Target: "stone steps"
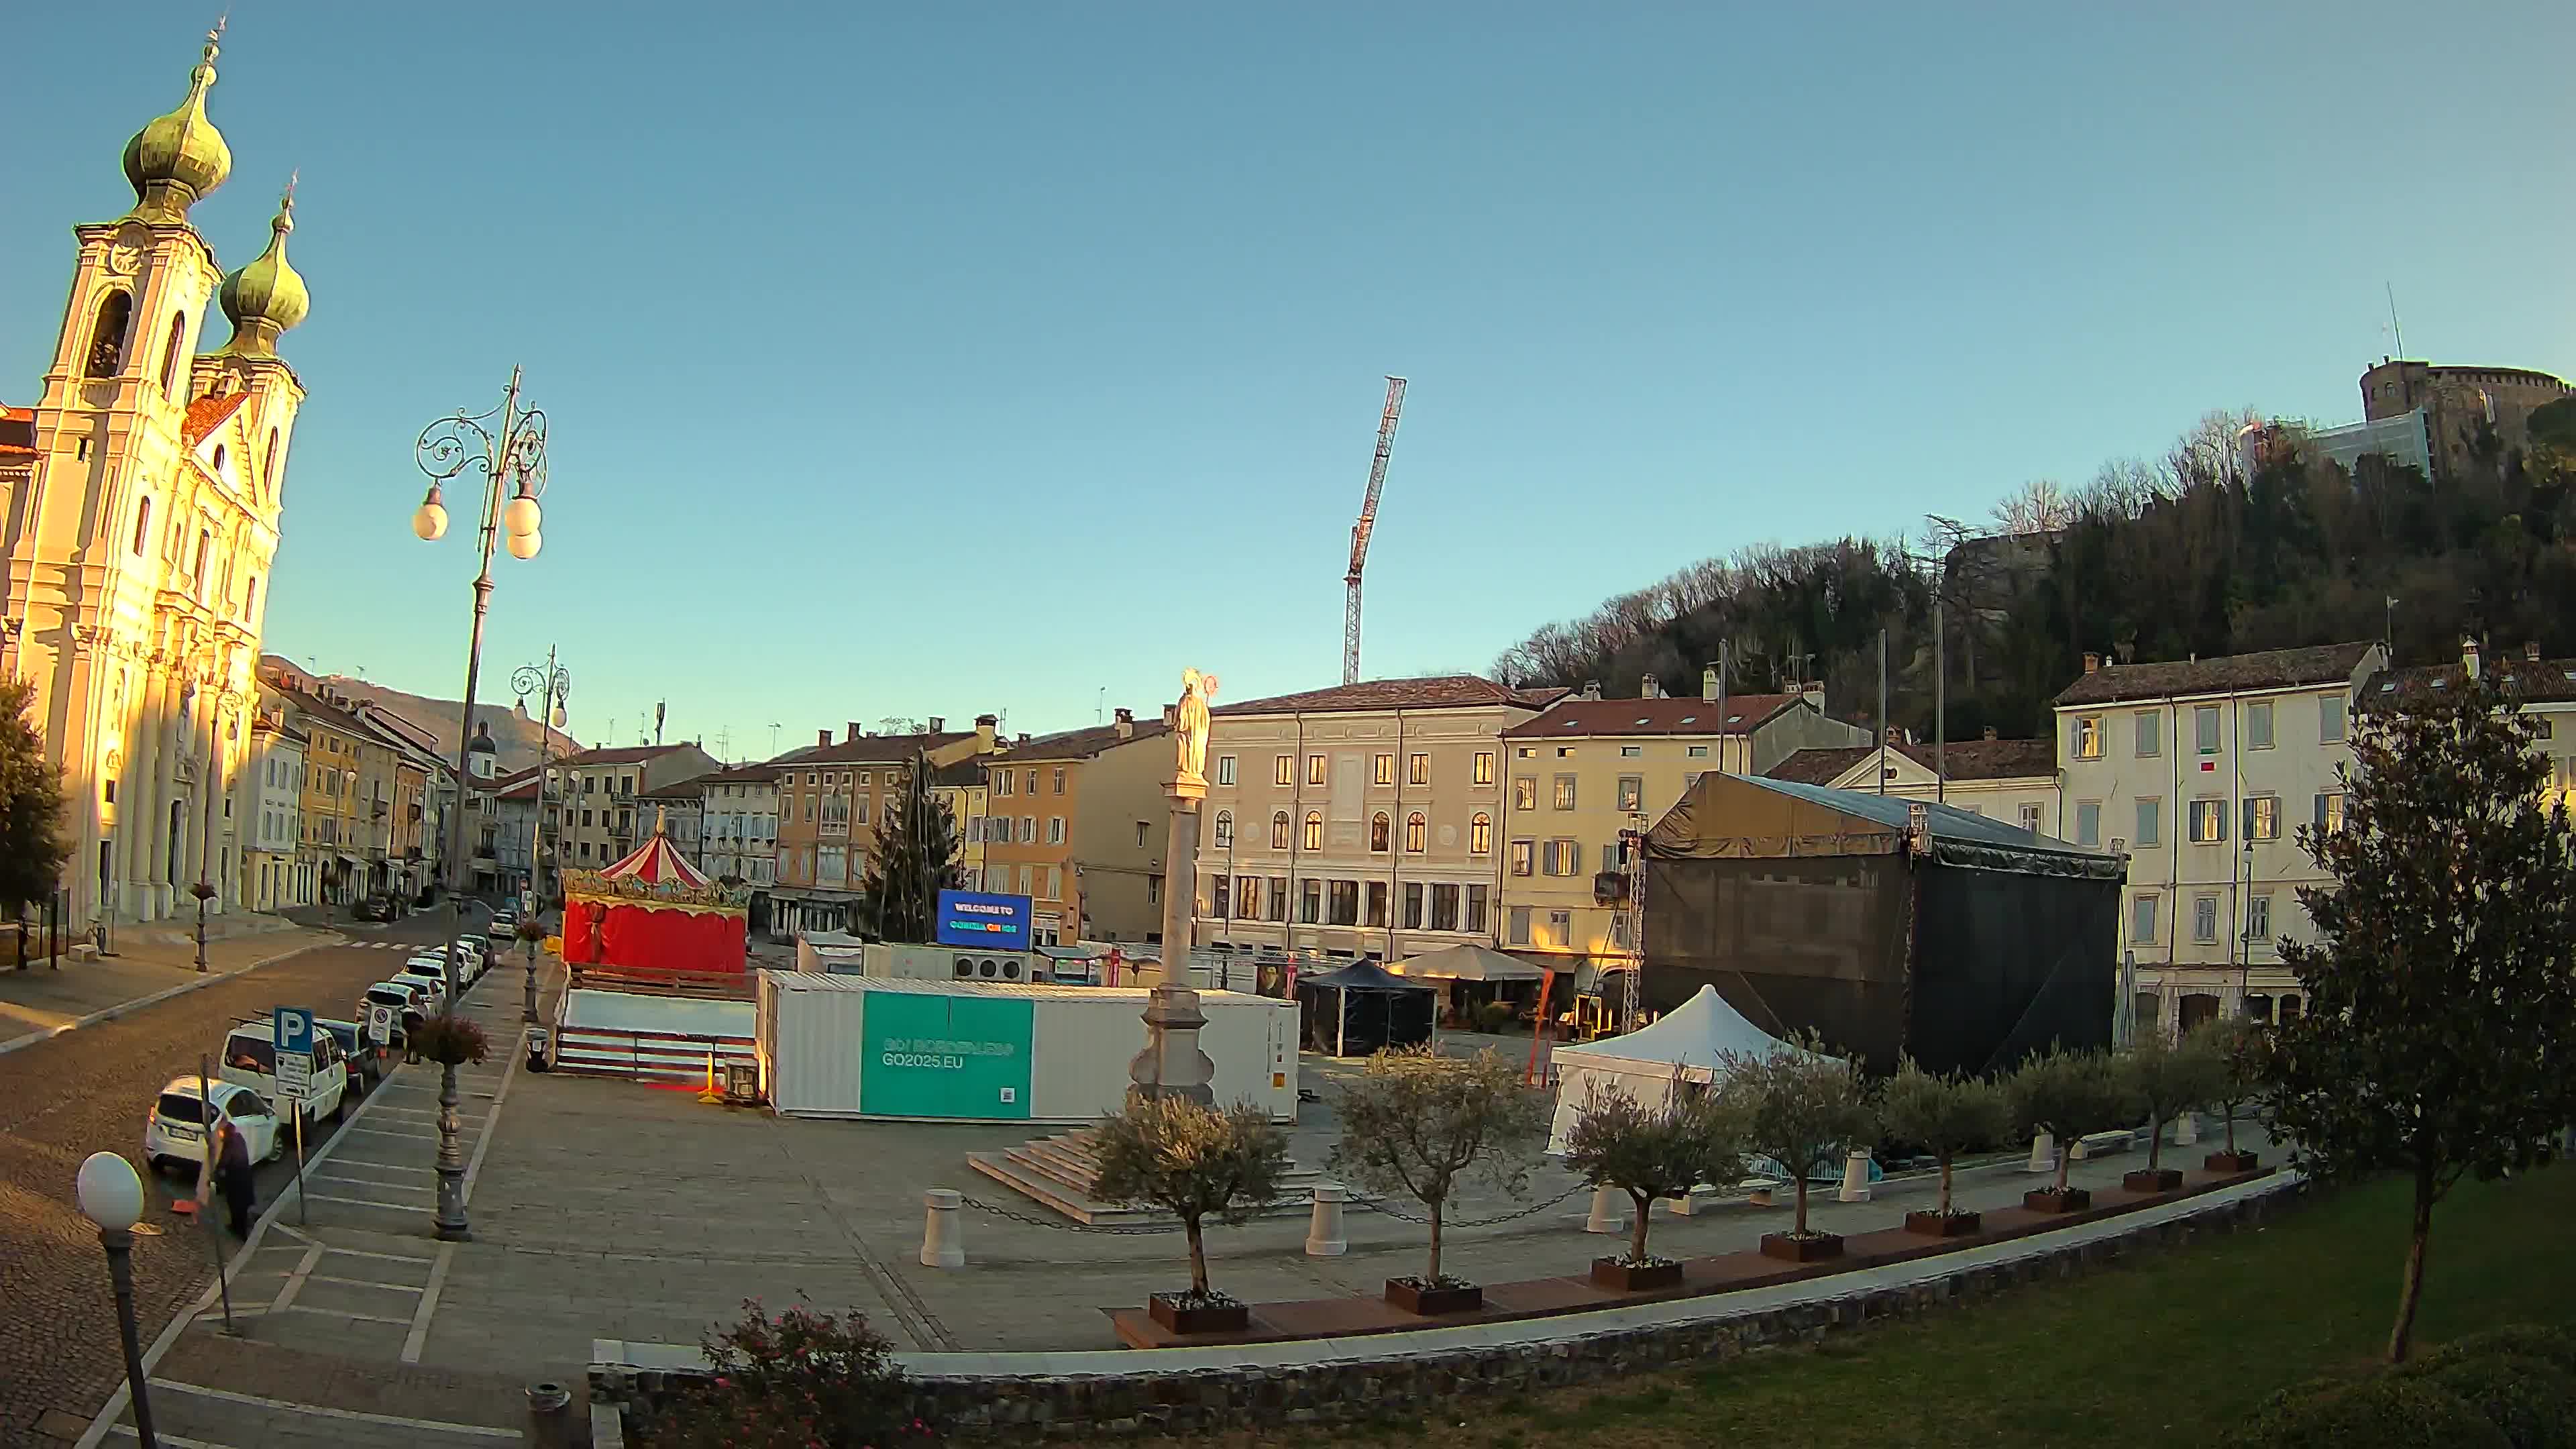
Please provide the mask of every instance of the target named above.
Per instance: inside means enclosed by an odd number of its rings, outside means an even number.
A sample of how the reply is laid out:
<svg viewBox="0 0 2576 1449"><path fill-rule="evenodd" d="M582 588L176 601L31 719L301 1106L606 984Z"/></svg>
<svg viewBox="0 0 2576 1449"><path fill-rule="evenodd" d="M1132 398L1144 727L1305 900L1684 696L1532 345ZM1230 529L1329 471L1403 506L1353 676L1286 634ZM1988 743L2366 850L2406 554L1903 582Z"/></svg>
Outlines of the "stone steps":
<svg viewBox="0 0 2576 1449"><path fill-rule="evenodd" d="M1039 1139L1000 1151L973 1151L966 1154L969 1168L1083 1225L1133 1225L1169 1222L1169 1215L1158 1210L1105 1202L1096 1195L1098 1169L1089 1129ZM1301 1213L1309 1208L1312 1187L1326 1179L1318 1170L1292 1165L1282 1180L1281 1197L1258 1215L1267 1216Z"/></svg>

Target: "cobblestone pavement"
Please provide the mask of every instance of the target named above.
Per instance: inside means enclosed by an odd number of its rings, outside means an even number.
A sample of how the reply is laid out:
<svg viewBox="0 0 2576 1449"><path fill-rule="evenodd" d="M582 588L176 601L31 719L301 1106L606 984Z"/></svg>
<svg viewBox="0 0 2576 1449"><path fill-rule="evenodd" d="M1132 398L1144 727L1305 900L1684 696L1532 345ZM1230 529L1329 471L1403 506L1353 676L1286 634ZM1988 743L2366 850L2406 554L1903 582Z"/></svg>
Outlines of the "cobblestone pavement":
<svg viewBox="0 0 2576 1449"><path fill-rule="evenodd" d="M79 1215L72 1186L79 1163L94 1150L115 1150L136 1158L146 1110L163 1083L194 1068L233 1022L291 1003L344 1011L367 983L384 978L398 963L394 948L435 938L444 917L427 915L349 943L315 948L126 1015L0 1057L0 1280L8 1285L0 1321L0 1446L49 1444L36 1426L52 1410L88 1420L123 1376L108 1277L94 1229ZM214 1255L205 1233L169 1211L171 1199L191 1194L188 1180L146 1175L148 1213L133 1255L138 1315L146 1344L211 1281ZM270 1202L291 1174L291 1157L259 1171L259 1200ZM327 1126L307 1146L329 1139Z"/></svg>

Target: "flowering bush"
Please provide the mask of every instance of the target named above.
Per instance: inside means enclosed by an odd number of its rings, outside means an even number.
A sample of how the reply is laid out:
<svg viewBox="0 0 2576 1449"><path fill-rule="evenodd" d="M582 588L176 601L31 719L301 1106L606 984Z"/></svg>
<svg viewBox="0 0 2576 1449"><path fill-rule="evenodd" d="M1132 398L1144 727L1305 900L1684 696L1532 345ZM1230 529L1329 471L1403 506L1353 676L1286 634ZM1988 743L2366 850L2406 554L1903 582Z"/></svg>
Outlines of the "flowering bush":
<svg viewBox="0 0 2576 1449"><path fill-rule="evenodd" d="M653 1449L886 1449L934 1442L933 1430L911 1411L912 1396L888 1344L857 1310L834 1316L798 1304L771 1316L757 1300L747 1300L742 1320L702 1341L713 1374L679 1386L644 1440Z"/></svg>
<svg viewBox="0 0 2576 1449"><path fill-rule="evenodd" d="M409 1034L411 1049L431 1061L443 1065L479 1064L487 1059L490 1041L482 1026L474 1020L442 1013L424 1021Z"/></svg>

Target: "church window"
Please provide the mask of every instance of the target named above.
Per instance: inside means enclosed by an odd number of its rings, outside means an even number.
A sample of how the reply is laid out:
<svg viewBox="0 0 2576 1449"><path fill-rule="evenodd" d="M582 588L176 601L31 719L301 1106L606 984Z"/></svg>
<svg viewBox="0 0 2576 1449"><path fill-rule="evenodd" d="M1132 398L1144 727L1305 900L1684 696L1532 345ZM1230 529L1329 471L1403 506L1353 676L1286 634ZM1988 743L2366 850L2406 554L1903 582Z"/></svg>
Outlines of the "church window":
<svg viewBox="0 0 2576 1449"><path fill-rule="evenodd" d="M256 610L259 580L254 576L246 582L242 612L246 619L254 620L258 617Z"/></svg>
<svg viewBox="0 0 2576 1449"><path fill-rule="evenodd" d="M212 454L212 469L219 477L223 475L227 459L226 448L219 443Z"/></svg>
<svg viewBox="0 0 2576 1449"><path fill-rule="evenodd" d="M264 494L273 495L276 490L275 473L279 443L279 431L273 427L269 432L258 482L258 486Z"/></svg>
<svg viewBox="0 0 2576 1449"><path fill-rule="evenodd" d="M184 336L184 314L175 314L172 318L160 371L160 388L164 394L175 397L177 388L177 373Z"/></svg>
<svg viewBox="0 0 2576 1449"><path fill-rule="evenodd" d="M137 557L144 556L149 537L153 499L147 494L139 502L132 547L133 554Z"/></svg>
<svg viewBox="0 0 2576 1449"><path fill-rule="evenodd" d="M93 378L112 378L122 371L131 317L131 300L128 292L117 290L108 293L101 301L92 331L87 361L87 375Z"/></svg>
<svg viewBox="0 0 2576 1449"><path fill-rule="evenodd" d="M207 568L210 545L210 530L200 529L191 576L199 585L201 590L207 578Z"/></svg>

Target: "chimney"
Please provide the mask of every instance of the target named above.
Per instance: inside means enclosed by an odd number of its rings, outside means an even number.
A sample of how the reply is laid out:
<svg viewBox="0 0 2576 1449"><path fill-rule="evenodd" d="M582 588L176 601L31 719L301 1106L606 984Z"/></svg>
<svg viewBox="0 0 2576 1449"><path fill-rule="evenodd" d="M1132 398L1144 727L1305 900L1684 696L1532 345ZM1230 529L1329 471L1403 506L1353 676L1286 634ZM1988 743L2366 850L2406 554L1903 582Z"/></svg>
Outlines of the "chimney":
<svg viewBox="0 0 2576 1449"><path fill-rule="evenodd" d="M1598 701L1601 697L1601 685L1599 680L1586 680L1578 698L1590 701Z"/></svg>
<svg viewBox="0 0 2576 1449"><path fill-rule="evenodd" d="M1982 732L1982 738L1989 741L1997 740L1998 736L1997 728L1992 725L1986 725Z"/></svg>
<svg viewBox="0 0 2576 1449"><path fill-rule="evenodd" d="M818 728L818 747L829 747L833 742L828 728Z"/></svg>
<svg viewBox="0 0 2576 1449"><path fill-rule="evenodd" d="M2469 680L2474 681L2480 678L2480 648L2477 640L2471 636L2464 636L2462 642L2462 665L2465 677Z"/></svg>
<svg viewBox="0 0 2576 1449"><path fill-rule="evenodd" d="M1016 738L1015 744L1026 746L1031 737L1026 732L1022 732Z"/></svg>
<svg viewBox="0 0 2576 1449"><path fill-rule="evenodd" d="M1654 699L1664 697L1660 684L1656 675L1649 673L1642 676L1639 697L1643 699Z"/></svg>
<svg viewBox="0 0 2576 1449"><path fill-rule="evenodd" d="M1799 692L1804 701L1821 714L1825 709L1825 692L1822 680L1806 683Z"/></svg>
<svg viewBox="0 0 2576 1449"><path fill-rule="evenodd" d="M978 715L975 720L975 731L978 738L978 751L990 751L995 743L998 724L998 716L988 713Z"/></svg>
<svg viewBox="0 0 2576 1449"><path fill-rule="evenodd" d="M1717 666L1712 664L1704 668L1701 683L1701 697L1703 701L1713 703L1720 697L1720 678Z"/></svg>
<svg viewBox="0 0 2576 1449"><path fill-rule="evenodd" d="M2083 672L2088 675L2098 672L2101 666L2101 655L2095 652L2087 652L2082 655L2083 667Z"/></svg>
<svg viewBox="0 0 2576 1449"><path fill-rule="evenodd" d="M863 734L862 728L859 722L852 721L845 723L845 742L860 739Z"/></svg>
<svg viewBox="0 0 2576 1449"><path fill-rule="evenodd" d="M2524 652L2526 662L2539 662L2542 656L2539 642L2535 640L2526 641Z"/></svg>
<svg viewBox="0 0 2576 1449"><path fill-rule="evenodd" d="M928 717L927 726L927 732L934 734L945 733L945 717L934 716Z"/></svg>
<svg viewBox="0 0 2576 1449"><path fill-rule="evenodd" d="M1121 707L1114 710L1114 728L1118 737L1123 740L1132 738L1134 731L1134 721L1132 709Z"/></svg>

